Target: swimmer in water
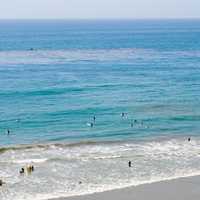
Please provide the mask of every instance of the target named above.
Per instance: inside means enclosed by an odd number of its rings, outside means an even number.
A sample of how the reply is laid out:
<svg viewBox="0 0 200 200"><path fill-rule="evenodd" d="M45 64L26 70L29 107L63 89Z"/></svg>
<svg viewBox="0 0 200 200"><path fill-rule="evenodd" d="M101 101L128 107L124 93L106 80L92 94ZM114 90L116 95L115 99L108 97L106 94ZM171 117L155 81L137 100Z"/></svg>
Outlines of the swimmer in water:
<svg viewBox="0 0 200 200"><path fill-rule="evenodd" d="M24 174L25 170L24 172L24 168L21 168L20 173L20 174Z"/></svg>
<svg viewBox="0 0 200 200"><path fill-rule="evenodd" d="M93 116L93 120L95 123L96 119L96 118L97 117Z"/></svg>
<svg viewBox="0 0 200 200"><path fill-rule="evenodd" d="M125 113L123 111L121 114L121 117L124 117L125 115Z"/></svg>
<svg viewBox="0 0 200 200"><path fill-rule="evenodd" d="M131 122L131 127L133 127L133 119Z"/></svg>
<svg viewBox="0 0 200 200"><path fill-rule="evenodd" d="M128 163L129 168L130 167L132 167L132 164L130 160Z"/></svg>
<svg viewBox="0 0 200 200"><path fill-rule="evenodd" d="M192 141L191 140L190 136L188 139L188 142Z"/></svg>
<svg viewBox="0 0 200 200"><path fill-rule="evenodd" d="M6 183L4 182L0 179L0 186L1 186Z"/></svg>
<svg viewBox="0 0 200 200"><path fill-rule="evenodd" d="M7 135L10 135L10 131L11 130L7 129Z"/></svg>

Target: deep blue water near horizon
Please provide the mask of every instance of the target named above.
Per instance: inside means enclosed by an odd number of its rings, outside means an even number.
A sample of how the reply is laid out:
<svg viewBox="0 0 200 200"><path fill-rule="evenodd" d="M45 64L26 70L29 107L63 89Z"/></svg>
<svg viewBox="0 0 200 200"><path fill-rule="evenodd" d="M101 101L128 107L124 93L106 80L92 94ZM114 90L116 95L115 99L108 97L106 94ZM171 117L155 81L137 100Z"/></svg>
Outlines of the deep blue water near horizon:
<svg viewBox="0 0 200 200"><path fill-rule="evenodd" d="M0 145L19 144L38 142L58 141L107 140L125 140L146 138L157 136L198 135L200 127L200 110L199 106L200 100L199 90L200 86L200 20L149 20L95 21L25 21L18 21L6 20L0 22ZM88 126L95 114L96 120L93 128ZM131 120L138 121L131 128ZM123 112L127 113L124 118L119 115ZM10 129L10 137L6 133L6 129Z"/></svg>

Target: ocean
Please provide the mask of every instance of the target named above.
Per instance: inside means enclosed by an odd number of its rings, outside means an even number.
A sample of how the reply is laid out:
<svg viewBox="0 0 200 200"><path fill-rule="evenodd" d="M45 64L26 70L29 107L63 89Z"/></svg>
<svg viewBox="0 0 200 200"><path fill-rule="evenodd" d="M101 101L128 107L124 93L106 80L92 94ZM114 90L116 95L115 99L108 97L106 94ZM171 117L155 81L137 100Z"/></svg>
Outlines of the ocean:
<svg viewBox="0 0 200 200"><path fill-rule="evenodd" d="M0 189L0 200L44 200L56 197L85 194L181 177L200 175L200 36L200 20L81 20L0 20L0 27L0 178L6 183ZM35 170L31 175L19 175L20 169L29 164L34 164ZM132 168L128 167L128 160L132 161Z"/></svg>

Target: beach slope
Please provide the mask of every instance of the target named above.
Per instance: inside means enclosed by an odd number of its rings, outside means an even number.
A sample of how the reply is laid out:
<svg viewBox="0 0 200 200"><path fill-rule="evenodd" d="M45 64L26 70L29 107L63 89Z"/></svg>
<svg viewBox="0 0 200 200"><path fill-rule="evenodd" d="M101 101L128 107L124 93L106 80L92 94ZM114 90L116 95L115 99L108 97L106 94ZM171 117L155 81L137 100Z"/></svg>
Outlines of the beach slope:
<svg viewBox="0 0 200 200"><path fill-rule="evenodd" d="M183 200L199 200L200 198L200 176L194 176L192 177L182 178L166 181L159 182L150 184L146 184L138 186L125 188L124 189L120 189L98 193L93 194L89 195L78 196L56 199L59 200L148 200Z"/></svg>

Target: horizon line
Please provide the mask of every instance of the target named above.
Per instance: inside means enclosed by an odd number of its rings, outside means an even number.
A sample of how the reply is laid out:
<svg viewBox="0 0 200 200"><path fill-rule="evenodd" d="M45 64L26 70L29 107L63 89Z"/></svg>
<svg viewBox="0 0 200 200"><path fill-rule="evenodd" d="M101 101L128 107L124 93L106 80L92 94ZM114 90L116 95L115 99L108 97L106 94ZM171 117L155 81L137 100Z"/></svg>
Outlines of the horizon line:
<svg viewBox="0 0 200 200"><path fill-rule="evenodd" d="M38 21L43 20L57 20L74 21L92 21L107 21L105 20L112 21L117 21L122 20L120 21L133 20L200 20L200 17L163 17L159 18L155 17L148 17L144 18L0 18L0 21L5 20L34 20Z"/></svg>

